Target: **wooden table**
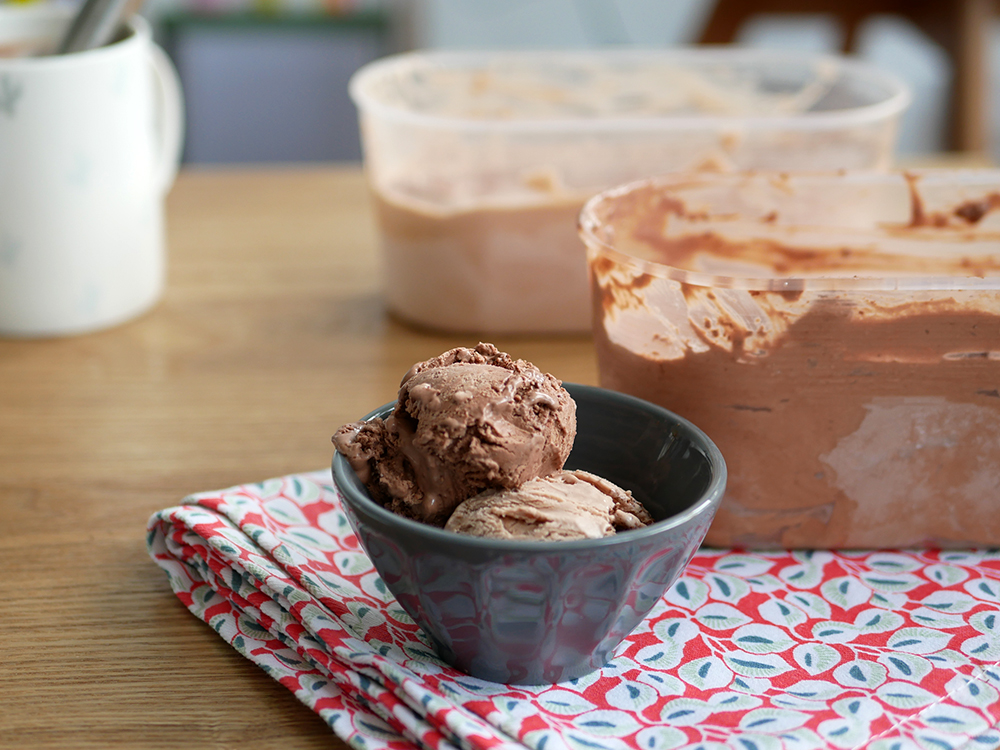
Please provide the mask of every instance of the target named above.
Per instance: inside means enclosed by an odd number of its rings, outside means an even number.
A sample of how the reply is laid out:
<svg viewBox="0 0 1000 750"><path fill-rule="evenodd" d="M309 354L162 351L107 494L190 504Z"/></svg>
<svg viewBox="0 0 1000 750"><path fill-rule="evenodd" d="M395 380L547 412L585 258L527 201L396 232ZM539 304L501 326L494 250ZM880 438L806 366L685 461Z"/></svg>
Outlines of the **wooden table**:
<svg viewBox="0 0 1000 750"><path fill-rule="evenodd" d="M53 340L0 340L0 747L136 748L345 748L321 720L183 607L145 551L145 524L152 512L178 503L186 494L327 466L332 454L330 436L336 427L395 397L399 379L411 363L477 339L414 331L387 318L380 299L375 229L361 173L354 169L315 168L292 171L182 171L168 201L170 271L166 296L151 313L105 333ZM565 380L594 384L597 371L590 340L582 338L493 339L496 344Z"/></svg>

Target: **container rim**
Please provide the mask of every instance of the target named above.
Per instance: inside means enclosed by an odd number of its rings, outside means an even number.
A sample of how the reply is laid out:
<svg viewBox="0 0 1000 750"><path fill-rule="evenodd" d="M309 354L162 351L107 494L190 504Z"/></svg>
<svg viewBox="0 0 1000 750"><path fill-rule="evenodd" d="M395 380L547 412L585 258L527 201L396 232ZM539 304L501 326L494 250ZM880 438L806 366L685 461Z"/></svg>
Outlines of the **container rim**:
<svg viewBox="0 0 1000 750"><path fill-rule="evenodd" d="M908 86L897 77L870 64L838 55L824 55L787 50L768 50L721 46L658 48L610 48L583 50L501 50L489 51L455 50L418 51L391 55L364 65L352 75L347 89L361 116L373 116L397 123L429 128L449 128L480 132L545 133L556 131L666 131L739 128L749 129L830 130L861 126L888 120L900 114L912 100ZM673 115L644 118L614 116L586 118L565 117L533 120L489 120L421 113L381 101L369 91L375 82L400 70L431 65L481 64L489 60L532 59L541 62L551 58L591 60L597 59L624 60L635 58L735 63L745 60L835 66L838 70L863 76L883 89L886 98L876 103L836 110L809 111L790 115Z"/></svg>
<svg viewBox="0 0 1000 750"><path fill-rule="evenodd" d="M728 477L726 464L720 449L701 429L682 417L664 408L630 395L593 386L571 383L562 383L572 396L610 394L617 400L656 413L677 424L690 440L698 444L704 453L712 471L711 481L699 500L681 512L641 528L599 539L531 541L484 538L453 532L398 515L371 499L345 457L338 452L334 453L332 467L334 483L346 502L360 507L386 525L420 537L429 542L440 542L453 548L534 555L581 551L615 546L656 537L666 531L684 526L697 517L709 512L720 503L725 491ZM367 421L391 412L396 402L390 402L367 414L361 421Z"/></svg>
<svg viewBox="0 0 1000 750"><path fill-rule="evenodd" d="M1000 277L948 276L863 277L859 276L785 277L728 276L688 270L636 256L620 250L602 238L598 230L601 224L597 214L598 205L618 199L640 188L651 187L667 190L672 186L690 185L693 181L733 183L751 180L793 180L799 183L821 184L835 180L861 186L913 178L923 183L943 182L951 184L963 179L969 184L979 184L1000 192L1000 168L969 169L921 169L889 171L843 171L790 173L764 170L720 174L700 173L682 173L644 178L613 187L593 196L585 203L578 216L578 232L586 247L589 260L598 253L609 257L619 264L637 267L644 274L693 286L750 291L789 292L819 291L1000 291ZM913 240L941 240L949 230L926 226ZM996 255L1000 256L996 235L971 242L994 245ZM883 236L874 230L864 235L870 239ZM823 226L818 224L803 228L822 230ZM750 219L745 225L760 223Z"/></svg>

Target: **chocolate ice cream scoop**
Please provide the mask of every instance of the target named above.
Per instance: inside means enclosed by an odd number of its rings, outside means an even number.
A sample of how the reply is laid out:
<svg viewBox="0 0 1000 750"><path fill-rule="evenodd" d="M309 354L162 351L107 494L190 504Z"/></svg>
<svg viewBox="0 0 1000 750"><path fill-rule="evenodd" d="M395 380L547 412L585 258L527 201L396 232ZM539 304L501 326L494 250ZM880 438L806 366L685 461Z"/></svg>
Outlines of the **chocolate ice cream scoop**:
<svg viewBox="0 0 1000 750"><path fill-rule="evenodd" d="M529 480L560 471L571 449L576 433L575 404L557 379L522 360L514 360L491 344L480 343L475 349L458 348L413 366L402 381L395 410L388 419L344 425L333 438L338 450L347 457L373 497L399 514L441 526L458 504L488 488L514 489Z"/></svg>
<svg viewBox="0 0 1000 750"><path fill-rule="evenodd" d="M558 471L552 475L531 480L512 490L488 490L464 501L456 508L445 526L447 530L476 536L500 539L538 540L566 540L603 537L615 534L617 530L640 528L652 522L650 515L630 493L599 477L584 471Z"/></svg>

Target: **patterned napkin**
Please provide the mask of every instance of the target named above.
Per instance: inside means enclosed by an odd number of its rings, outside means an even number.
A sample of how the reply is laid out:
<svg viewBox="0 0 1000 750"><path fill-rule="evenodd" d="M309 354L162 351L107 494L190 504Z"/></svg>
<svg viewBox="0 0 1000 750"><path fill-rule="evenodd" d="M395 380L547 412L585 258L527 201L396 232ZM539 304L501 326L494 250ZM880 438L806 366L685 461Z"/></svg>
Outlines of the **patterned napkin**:
<svg viewBox="0 0 1000 750"><path fill-rule="evenodd" d="M355 749L386 750L409 748L660 749L684 747L766 750L773 748L1000 748L1000 551L953 552L751 553L702 549L679 580L599 673L553 686L514 687L473 679L439 662L426 638L389 594L351 532L327 470L194 495L150 518L148 546L181 601L237 650L291 690Z"/></svg>

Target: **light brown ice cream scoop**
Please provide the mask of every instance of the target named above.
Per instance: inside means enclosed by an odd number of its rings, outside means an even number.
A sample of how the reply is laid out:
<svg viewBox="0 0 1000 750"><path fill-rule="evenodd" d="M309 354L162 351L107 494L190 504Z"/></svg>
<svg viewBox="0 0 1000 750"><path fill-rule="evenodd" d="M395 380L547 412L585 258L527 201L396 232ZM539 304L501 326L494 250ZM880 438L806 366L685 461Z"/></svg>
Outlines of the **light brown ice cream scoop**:
<svg viewBox="0 0 1000 750"><path fill-rule="evenodd" d="M403 379L395 411L388 419L344 425L333 438L338 450L348 458L373 497L399 514L442 526L458 503L488 488L515 488L530 480L559 471L568 457L576 434L575 403L557 379L522 360L514 360L491 344L481 343L474 349L458 348L413 366Z"/></svg>
<svg viewBox="0 0 1000 750"><path fill-rule="evenodd" d="M601 478L584 471L561 471L546 477L534 479L513 490L488 490L461 503L455 510L444 527L448 530L480 537L523 540L567 540L604 537L615 534L618 530L638 528L653 522L648 513L628 492Z"/></svg>

